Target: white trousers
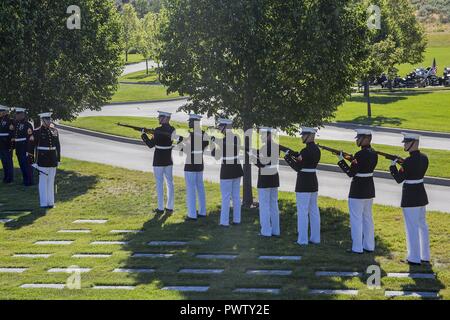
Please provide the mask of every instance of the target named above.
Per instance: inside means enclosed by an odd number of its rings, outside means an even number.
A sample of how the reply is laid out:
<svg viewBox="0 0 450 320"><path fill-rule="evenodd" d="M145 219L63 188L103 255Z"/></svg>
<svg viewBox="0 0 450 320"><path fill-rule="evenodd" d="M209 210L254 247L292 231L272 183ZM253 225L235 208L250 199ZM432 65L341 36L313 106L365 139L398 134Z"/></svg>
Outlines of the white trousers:
<svg viewBox="0 0 450 320"><path fill-rule="evenodd" d="M167 190L167 195L168 193L167 199L166 208L172 210L174 209L174 193L173 170L173 166L168 166L164 167L154 167L154 175L156 180L156 184L158 207L159 210L165 210L164 203L164 178L165 178Z"/></svg>
<svg viewBox="0 0 450 320"><path fill-rule="evenodd" d="M311 232L310 241L317 244L321 242L320 230L320 226L321 222L319 209L318 204L318 193L316 192L314 193L296 193L297 208L298 222L298 239L297 243L301 245L306 245L309 243L308 238L308 231L309 223L311 226Z"/></svg>
<svg viewBox="0 0 450 320"><path fill-rule="evenodd" d="M428 226L426 220L426 207L415 207L413 208L403 208L403 211L405 222L407 241L408 261L415 263L420 263L422 259L422 261L430 261L430 250L429 235Z"/></svg>
<svg viewBox="0 0 450 320"><path fill-rule="evenodd" d="M222 198L221 214L220 221L220 225L227 226L229 225L230 200L234 201L233 202L233 223L241 223L241 209L240 188L241 178L237 178L235 179L221 179L220 183Z"/></svg>
<svg viewBox="0 0 450 320"><path fill-rule="evenodd" d="M188 212L188 217L193 219L197 219L197 207L196 200L198 195L199 207L199 216L206 216L206 200L204 184L203 179L203 172L191 172L185 171L186 193L186 200Z"/></svg>
<svg viewBox="0 0 450 320"><path fill-rule="evenodd" d="M57 168L55 167L50 168L46 167L38 167L39 170L47 174L39 173L39 189L40 207L54 206L55 200L54 191L54 187L56 172Z"/></svg>
<svg viewBox="0 0 450 320"><path fill-rule="evenodd" d="M348 203L349 207L351 228L352 248L352 252L362 253L363 250L374 251L375 249L375 244L374 225L373 221L372 212L373 199L355 199L349 198Z"/></svg>
<svg viewBox="0 0 450 320"><path fill-rule="evenodd" d="M278 188L258 188L259 207L259 211L261 228L261 235L268 237L280 235L280 223L278 201Z"/></svg>

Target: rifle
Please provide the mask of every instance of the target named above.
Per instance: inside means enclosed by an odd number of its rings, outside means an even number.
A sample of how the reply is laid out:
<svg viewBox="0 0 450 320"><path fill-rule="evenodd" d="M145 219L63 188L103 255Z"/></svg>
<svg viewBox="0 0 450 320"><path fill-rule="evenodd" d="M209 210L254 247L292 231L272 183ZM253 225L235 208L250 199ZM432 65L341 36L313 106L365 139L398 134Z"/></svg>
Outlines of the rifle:
<svg viewBox="0 0 450 320"><path fill-rule="evenodd" d="M119 123L116 124L119 126L129 128L140 132L144 131L144 133L152 135L154 135L156 130L143 127L139 127L131 125ZM170 137L172 137L172 133L162 131L157 133L160 134Z"/></svg>
<svg viewBox="0 0 450 320"><path fill-rule="evenodd" d="M389 160L391 160L393 161L397 159L399 161L396 161L400 164L404 163L405 159L402 158L398 156L386 153L379 151L375 151L378 155L382 156Z"/></svg>
<svg viewBox="0 0 450 320"><path fill-rule="evenodd" d="M318 144L317 146L322 149L326 151L328 151L335 155L339 156L342 152L343 157L348 161L352 161L354 160L354 156L353 155L340 150L339 150L324 146Z"/></svg>
<svg viewBox="0 0 450 320"><path fill-rule="evenodd" d="M291 149L281 145L279 145L279 150L284 153L287 154L288 154L296 158L300 155L299 153L294 151Z"/></svg>

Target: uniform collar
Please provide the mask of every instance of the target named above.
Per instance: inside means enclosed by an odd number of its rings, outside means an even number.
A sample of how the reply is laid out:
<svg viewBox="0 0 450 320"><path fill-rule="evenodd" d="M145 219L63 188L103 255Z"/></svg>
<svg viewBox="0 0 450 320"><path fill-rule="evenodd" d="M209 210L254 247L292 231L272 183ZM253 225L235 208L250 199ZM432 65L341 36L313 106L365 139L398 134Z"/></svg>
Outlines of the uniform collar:
<svg viewBox="0 0 450 320"><path fill-rule="evenodd" d="M420 154L420 150L418 150L410 152L410 155L413 155Z"/></svg>
<svg viewBox="0 0 450 320"><path fill-rule="evenodd" d="M371 149L371 145L369 143L369 145L361 147L361 150L370 149Z"/></svg>

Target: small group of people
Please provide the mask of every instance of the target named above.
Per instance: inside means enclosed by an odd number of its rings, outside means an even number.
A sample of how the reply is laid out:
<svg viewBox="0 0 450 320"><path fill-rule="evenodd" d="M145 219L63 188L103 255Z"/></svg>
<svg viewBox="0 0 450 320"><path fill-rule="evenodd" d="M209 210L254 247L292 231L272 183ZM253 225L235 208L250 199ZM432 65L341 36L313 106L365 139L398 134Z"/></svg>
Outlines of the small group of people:
<svg viewBox="0 0 450 320"><path fill-rule="evenodd" d="M315 141L317 129L302 127L301 138L306 147L297 153L277 145L274 138L276 129L264 127L259 129L263 146L257 150L245 150L249 157L258 168L258 182L259 212L262 237L280 237L280 216L278 202L278 189L280 185L279 168L279 154L284 150L286 163L297 172L296 192L298 225L298 235L297 244L302 245L319 245L321 241L321 220L318 202L319 183L317 177L317 168L321 158L321 151ZM223 138L209 137L201 128L201 116L193 114L189 116L190 135L186 138L179 138L176 146L186 154L185 172L187 216L186 220L193 221L206 216L206 199L203 178L204 165L203 158L206 147L210 146L212 156L221 161L220 178L220 187L222 198L220 220L219 224L224 227L230 227L230 205L233 205L232 225L241 224L241 204L240 189L243 172L240 156L241 149L238 136L232 132L233 123L232 119L219 119L217 129L223 134ZM405 219L408 253L406 264L417 265L430 262L429 236L426 221L426 207L428 200L424 185L424 177L428 168L428 159L419 149L420 136L413 134L404 134L404 150L411 155L404 160L399 158L392 161L390 171L396 181L403 184L402 201L401 205ZM362 149L348 162L342 153L338 156L338 166L352 179L348 202L350 217L352 245L348 252L354 254L372 253L375 249L375 236L372 209L375 193L374 172L378 162L378 155L371 146L372 134L371 130L357 129L356 144ZM160 112L158 117L160 125L150 138L143 130L142 139L149 148L156 148L153 162L158 202L156 213L174 213L174 192L172 151L174 147L175 128L170 125L171 113ZM164 206L164 179L167 187L167 201Z"/></svg>
<svg viewBox="0 0 450 320"><path fill-rule="evenodd" d="M51 120L52 113L49 112L40 114L41 123L40 127L33 129L33 125L27 118L26 109L18 107L14 108L14 117L10 118L12 109L8 107L0 105L0 156L4 173L3 184L11 184L14 180L14 171L13 158L14 148L22 174L24 187L34 186L34 178L33 169L39 172L39 189L40 207L46 209L54 207L55 203L55 195L54 197L56 169L59 164L61 156L61 151L58 132Z"/></svg>

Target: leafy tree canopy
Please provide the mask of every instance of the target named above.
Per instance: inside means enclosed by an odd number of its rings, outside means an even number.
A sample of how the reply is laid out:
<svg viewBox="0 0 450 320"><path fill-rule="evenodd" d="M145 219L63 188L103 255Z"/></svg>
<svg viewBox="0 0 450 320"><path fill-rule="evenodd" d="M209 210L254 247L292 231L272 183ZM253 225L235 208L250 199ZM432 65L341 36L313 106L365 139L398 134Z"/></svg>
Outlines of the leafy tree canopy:
<svg viewBox="0 0 450 320"><path fill-rule="evenodd" d="M0 5L0 77L0 103L13 107L21 106L29 109L30 116L34 117L41 112L52 110L57 119L70 120L85 109L97 110L111 98L117 87L117 80L122 71L123 65L120 56L122 48L120 38L121 27L119 17L112 1L81 0L1 0ZM67 21L70 15L66 13L69 5L78 5L81 10L81 29L68 30Z"/></svg>
<svg viewBox="0 0 450 320"><path fill-rule="evenodd" d="M367 43L366 9L360 5L360 1L346 0L329 1L325 0L237 0L233 1L213 0L173 0L168 3L168 22L162 30L163 46L161 55L162 67L162 83L168 86L168 91L191 96L190 102L182 109L214 116L234 116L237 124L247 129L255 125L267 125L281 128L290 132L295 131L298 124L322 125L325 120L330 119L337 108L349 94L352 86L361 70L361 63L366 59Z"/></svg>

